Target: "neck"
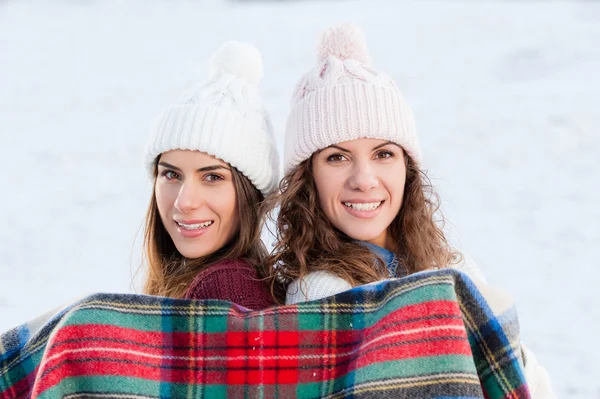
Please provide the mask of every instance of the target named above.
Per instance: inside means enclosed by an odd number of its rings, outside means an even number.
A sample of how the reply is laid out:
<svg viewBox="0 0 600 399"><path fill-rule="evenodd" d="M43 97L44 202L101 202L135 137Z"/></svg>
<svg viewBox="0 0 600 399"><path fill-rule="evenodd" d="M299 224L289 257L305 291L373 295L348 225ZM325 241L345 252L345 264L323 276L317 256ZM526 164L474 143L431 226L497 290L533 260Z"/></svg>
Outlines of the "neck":
<svg viewBox="0 0 600 399"><path fill-rule="evenodd" d="M376 239L365 241L371 244L385 249L392 252L395 252L395 247L394 243L389 234L386 234L385 237L380 237L382 236L375 238Z"/></svg>

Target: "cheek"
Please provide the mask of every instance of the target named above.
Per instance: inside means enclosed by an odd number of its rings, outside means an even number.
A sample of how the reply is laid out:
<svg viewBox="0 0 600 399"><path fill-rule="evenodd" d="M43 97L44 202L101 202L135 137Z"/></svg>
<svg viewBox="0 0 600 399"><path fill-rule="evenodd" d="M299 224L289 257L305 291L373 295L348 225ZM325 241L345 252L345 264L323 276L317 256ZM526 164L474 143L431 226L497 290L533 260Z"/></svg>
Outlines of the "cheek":
<svg viewBox="0 0 600 399"><path fill-rule="evenodd" d="M231 200L227 202L225 212L227 213L230 225L231 225L231 229L236 230L238 226L239 222L239 214L236 197L234 195Z"/></svg>
<svg viewBox="0 0 600 399"><path fill-rule="evenodd" d="M387 190L392 198L392 202L395 206L399 208L403 201L404 196L405 180L405 171L403 167L393 174L389 174L389 176L395 176L395 178L388 178L385 183Z"/></svg>
<svg viewBox="0 0 600 399"><path fill-rule="evenodd" d="M344 178L338 173L331 173L315 168L314 175L314 180L320 205L326 213L331 207L334 207L337 202L344 185Z"/></svg>
<svg viewBox="0 0 600 399"><path fill-rule="evenodd" d="M177 195L176 193L173 193L173 189L161 184L155 184L155 195L158 211L162 218L173 208Z"/></svg>
<svg viewBox="0 0 600 399"><path fill-rule="evenodd" d="M230 186L224 187L219 194L212 196L216 201L213 202L213 208L218 214L222 224L226 226L229 230L236 230L239 223L239 213L237 203L237 196L233 184Z"/></svg>

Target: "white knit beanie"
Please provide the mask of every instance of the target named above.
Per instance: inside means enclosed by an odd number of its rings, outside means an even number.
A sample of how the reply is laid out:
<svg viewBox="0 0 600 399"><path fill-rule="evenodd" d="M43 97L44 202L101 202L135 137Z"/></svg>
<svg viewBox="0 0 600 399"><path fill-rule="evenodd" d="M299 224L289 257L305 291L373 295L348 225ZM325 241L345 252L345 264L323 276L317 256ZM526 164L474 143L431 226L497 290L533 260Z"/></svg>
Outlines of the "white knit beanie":
<svg viewBox="0 0 600 399"><path fill-rule="evenodd" d="M290 171L317 151L337 143L362 138L371 138L391 141L401 146L417 165L421 165L422 159L421 151L411 110L393 81L389 76L372 68L363 32L356 26L349 24L341 24L323 32L318 47L318 63L316 67L301 78L296 88L292 101L292 109L287 122L284 154L285 174Z"/></svg>
<svg viewBox="0 0 600 399"><path fill-rule="evenodd" d="M243 174L266 196L276 187L279 181L279 160L270 122L262 104L258 91L259 83L263 76L263 68L260 52L251 44L233 41L223 44L210 60L210 79L186 92L177 103L165 109L160 115L152 133L145 155L145 166L153 179L155 160L161 153L176 149L201 151L227 162Z"/></svg>

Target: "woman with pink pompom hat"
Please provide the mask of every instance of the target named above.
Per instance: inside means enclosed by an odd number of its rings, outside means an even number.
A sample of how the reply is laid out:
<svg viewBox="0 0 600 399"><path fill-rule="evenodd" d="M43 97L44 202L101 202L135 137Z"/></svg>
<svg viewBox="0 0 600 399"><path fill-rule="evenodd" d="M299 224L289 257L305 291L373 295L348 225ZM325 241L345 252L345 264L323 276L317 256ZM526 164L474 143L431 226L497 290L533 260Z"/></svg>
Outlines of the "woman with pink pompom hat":
<svg viewBox="0 0 600 399"><path fill-rule="evenodd" d="M226 42L213 56L210 62L210 79L188 90L177 103L166 108L159 117L146 150L146 167L153 184L153 190L146 218L144 251L146 271L144 293L174 298L227 300L252 309L266 308L274 302L263 279L266 273L260 265L267 253L260 237L263 216L259 211L260 203L275 187L278 181L279 162L271 127L258 92L258 85L263 75L261 55L253 45L239 42Z"/></svg>
<svg viewBox="0 0 600 399"><path fill-rule="evenodd" d="M287 303L318 299L364 284L391 277L395 278L436 267L440 268L460 262L462 256L449 246L442 230L434 217L438 208L435 193L422 169L422 155L412 113L408 104L392 79L386 74L372 67L363 32L354 25L341 24L322 33L317 49L317 66L300 79L294 93L285 136L284 159L285 176L280 185L281 192L268 200L271 207L281 206L277 218L279 239L270 260L277 278L287 285ZM301 281L305 289L299 289Z"/></svg>
<svg viewBox="0 0 600 399"><path fill-rule="evenodd" d="M276 219L278 235L274 250L267 262L271 265L272 288L283 289L277 300L290 304L328 297L355 287L389 278L399 278L422 271L451 267L465 272L475 283L498 314L510 311L512 301L496 290L491 289L474 263L449 245L443 230L443 217L439 210L439 199L424 170L422 155L413 115L407 102L392 79L372 66L364 35L357 26L343 23L322 33L317 49L317 65L300 79L293 95L291 111L287 123L284 152L284 176L278 193L269 198L266 207L270 210L279 209ZM527 381L534 398L554 398L546 372L537 362L534 355L521 345Z"/></svg>

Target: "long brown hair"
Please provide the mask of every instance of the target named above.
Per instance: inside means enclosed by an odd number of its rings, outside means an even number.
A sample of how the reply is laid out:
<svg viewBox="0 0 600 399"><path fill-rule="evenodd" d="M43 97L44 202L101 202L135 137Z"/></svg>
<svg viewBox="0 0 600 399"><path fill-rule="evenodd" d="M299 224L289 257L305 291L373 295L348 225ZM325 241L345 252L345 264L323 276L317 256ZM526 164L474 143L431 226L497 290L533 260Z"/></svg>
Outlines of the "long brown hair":
<svg viewBox="0 0 600 399"><path fill-rule="evenodd" d="M280 184L279 192L268 197L264 205L265 211L271 213L279 205L279 213L274 221L277 228L277 239L273 252L265 262L270 273L272 291L281 303L285 297L285 288L291 281L302 278L310 272L318 270L329 271L344 279L354 286L365 284L389 277L387 269L381 260L365 246L360 244L337 229L330 223L319 205L317 189L312 172L312 157L303 162L284 177ZM451 249L443 232L444 219L439 206L439 198L426 174L417 167L411 157L406 157L407 170L403 203L398 214L389 227L400 263L409 274L435 267L445 267L460 260L461 255Z"/></svg>
<svg viewBox="0 0 600 399"><path fill-rule="evenodd" d="M182 256L177 250L162 222L157 206L155 190L153 190L145 221L144 244L144 263L146 267L146 275L143 290L144 294L164 296L174 298L181 298L196 275L209 265L227 259L244 259L257 269L259 277L266 277L262 262L268 253L260 238L263 218L263 214L260 206L265 197L247 178L232 166L232 176L236 194L240 225L237 233L224 247L213 253L197 259L189 259ZM156 160L154 166L154 178L156 179L159 156Z"/></svg>

